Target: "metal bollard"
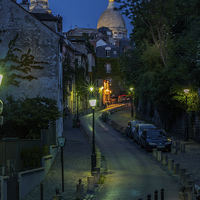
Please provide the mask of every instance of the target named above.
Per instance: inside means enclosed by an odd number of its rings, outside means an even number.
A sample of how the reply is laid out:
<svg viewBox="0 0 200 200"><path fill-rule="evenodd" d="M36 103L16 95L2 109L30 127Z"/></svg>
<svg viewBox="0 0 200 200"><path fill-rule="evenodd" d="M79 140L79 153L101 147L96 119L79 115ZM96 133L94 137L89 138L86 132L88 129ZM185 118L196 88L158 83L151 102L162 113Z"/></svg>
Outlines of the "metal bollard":
<svg viewBox="0 0 200 200"><path fill-rule="evenodd" d="M158 190L155 190L154 193L154 200L158 200Z"/></svg>
<svg viewBox="0 0 200 200"><path fill-rule="evenodd" d="M164 188L162 188L161 191L161 200L164 200Z"/></svg>
<svg viewBox="0 0 200 200"><path fill-rule="evenodd" d="M196 200L200 200L200 194L197 194L196 199Z"/></svg>
<svg viewBox="0 0 200 200"><path fill-rule="evenodd" d="M147 200L151 200L151 194L148 194L147 196Z"/></svg>
<svg viewBox="0 0 200 200"><path fill-rule="evenodd" d="M40 200L43 200L43 184L41 182L40 187Z"/></svg>

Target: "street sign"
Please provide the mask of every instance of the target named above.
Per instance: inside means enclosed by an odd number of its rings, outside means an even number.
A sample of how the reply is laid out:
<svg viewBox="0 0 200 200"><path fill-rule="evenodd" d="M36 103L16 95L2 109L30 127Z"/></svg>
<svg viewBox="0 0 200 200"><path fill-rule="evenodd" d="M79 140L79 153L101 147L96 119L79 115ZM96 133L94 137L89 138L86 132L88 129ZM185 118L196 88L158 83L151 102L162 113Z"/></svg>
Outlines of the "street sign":
<svg viewBox="0 0 200 200"><path fill-rule="evenodd" d="M0 115L3 111L3 103L0 99Z"/></svg>

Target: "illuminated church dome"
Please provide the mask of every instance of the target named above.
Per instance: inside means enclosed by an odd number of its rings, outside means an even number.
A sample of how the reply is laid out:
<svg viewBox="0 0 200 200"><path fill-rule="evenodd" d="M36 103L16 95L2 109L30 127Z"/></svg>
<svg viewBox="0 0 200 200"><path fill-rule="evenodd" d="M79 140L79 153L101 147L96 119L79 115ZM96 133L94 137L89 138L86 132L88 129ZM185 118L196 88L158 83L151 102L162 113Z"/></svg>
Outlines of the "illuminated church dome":
<svg viewBox="0 0 200 200"><path fill-rule="evenodd" d="M121 13L116 9L114 4L114 0L109 0L109 4L107 8L102 14L99 19L97 26L97 30L98 29L102 27L108 27L113 33L113 37L116 38L120 38L127 37L127 31L125 22L123 17Z"/></svg>
<svg viewBox="0 0 200 200"><path fill-rule="evenodd" d="M30 12L37 13L51 13L51 10L49 8L48 0L30 0L31 5L30 6Z"/></svg>

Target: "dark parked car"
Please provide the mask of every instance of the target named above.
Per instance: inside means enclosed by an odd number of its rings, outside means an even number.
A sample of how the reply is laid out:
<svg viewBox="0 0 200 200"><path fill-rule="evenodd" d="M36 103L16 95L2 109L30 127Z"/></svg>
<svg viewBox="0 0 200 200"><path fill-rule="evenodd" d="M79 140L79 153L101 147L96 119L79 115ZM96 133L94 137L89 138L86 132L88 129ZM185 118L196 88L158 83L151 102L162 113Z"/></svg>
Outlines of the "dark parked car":
<svg viewBox="0 0 200 200"><path fill-rule="evenodd" d="M171 147L172 143L170 138L168 138L164 130L160 129L145 129L142 133L140 139L140 144L141 148L144 147L146 151L147 152L151 151L153 148L157 148L158 150L167 151L171 151Z"/></svg>
<svg viewBox="0 0 200 200"><path fill-rule="evenodd" d="M129 121L127 126L126 129L126 136L131 138L132 140L133 138L133 133L137 124L144 123L146 122L138 120L132 120L134 121Z"/></svg>

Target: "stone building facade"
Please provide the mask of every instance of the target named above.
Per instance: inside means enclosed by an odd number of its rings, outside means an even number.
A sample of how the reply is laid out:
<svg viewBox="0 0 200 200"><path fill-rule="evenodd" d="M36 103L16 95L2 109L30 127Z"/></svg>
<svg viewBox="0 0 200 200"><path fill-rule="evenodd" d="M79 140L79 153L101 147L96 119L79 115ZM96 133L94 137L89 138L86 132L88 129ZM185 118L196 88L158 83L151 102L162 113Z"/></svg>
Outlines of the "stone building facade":
<svg viewBox="0 0 200 200"><path fill-rule="evenodd" d="M21 55L26 53L30 50L30 54L34 56L35 61L40 62L46 62L41 64L40 65L44 68L42 70L36 69L32 70L29 74L38 78L31 81L22 80L18 87L11 85L7 87L1 87L1 92L0 92L2 100L4 99L6 93L11 94L16 98L22 97L24 94L31 98L37 96L37 95L55 99L57 102L57 106L61 112L63 108L62 73L62 55L60 46L61 44L61 39L60 35L50 28L36 17L14 1L10 0L1 0L0 3L0 30L2 30L0 37L2 41L0 44L0 57L1 59L5 58L7 52L9 47L8 46L9 42L14 39L17 34L19 35L14 46L22 51L15 52L16 55L20 57ZM57 132L57 136L61 136L63 130L62 117L57 121L56 128Z"/></svg>

